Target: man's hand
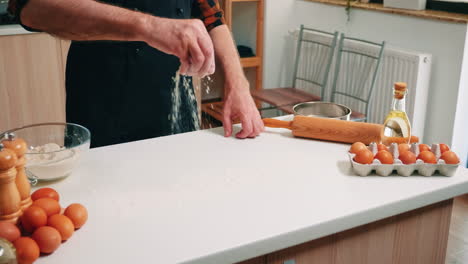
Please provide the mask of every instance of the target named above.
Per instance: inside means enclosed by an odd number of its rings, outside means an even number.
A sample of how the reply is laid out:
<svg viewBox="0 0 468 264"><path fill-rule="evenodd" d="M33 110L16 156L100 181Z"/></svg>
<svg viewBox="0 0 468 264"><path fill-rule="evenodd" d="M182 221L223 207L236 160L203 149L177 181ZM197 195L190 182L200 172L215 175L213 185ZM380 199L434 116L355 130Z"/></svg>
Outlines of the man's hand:
<svg viewBox="0 0 468 264"><path fill-rule="evenodd" d="M161 51L178 57L181 62L181 75L204 76L215 72L214 50L212 41L202 21L198 19L172 19L156 17L151 15L95 1L85 0L29 0L21 12L21 19L24 25L53 34L66 39L77 40L107 40L130 41L143 41Z"/></svg>
<svg viewBox="0 0 468 264"><path fill-rule="evenodd" d="M223 124L226 138L232 136L232 119L241 119L242 129L235 137L243 139L246 138L253 138L259 135L264 129L264 125L259 113L249 91L249 86L247 80L239 80L236 82L226 84L225 89L226 93L224 101L223 118Z"/></svg>
<svg viewBox="0 0 468 264"><path fill-rule="evenodd" d="M176 56L180 59L181 63L180 73L184 75L205 77L204 76L213 74L215 70L214 50L212 41L202 21L198 19L171 19L155 17L148 17L146 25L145 39L148 44L163 52Z"/></svg>
<svg viewBox="0 0 468 264"><path fill-rule="evenodd" d="M245 77L243 69L241 65L238 53L229 29L226 25L222 25L215 28L210 31L210 35L213 41L214 46L217 59L221 64L224 71L225 80L224 95L223 123L226 137L232 136L232 119L240 119L242 126L242 130L235 136L238 138L253 138L259 135L264 129L264 125L262 121L258 110L250 94L249 83Z"/></svg>

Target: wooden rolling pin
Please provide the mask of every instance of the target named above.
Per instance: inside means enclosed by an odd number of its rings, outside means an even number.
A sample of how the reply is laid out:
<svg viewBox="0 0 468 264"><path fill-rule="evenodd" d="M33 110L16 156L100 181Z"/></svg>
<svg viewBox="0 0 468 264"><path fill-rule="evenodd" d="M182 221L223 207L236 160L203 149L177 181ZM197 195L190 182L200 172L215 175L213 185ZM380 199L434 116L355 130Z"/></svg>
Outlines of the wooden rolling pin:
<svg viewBox="0 0 468 264"><path fill-rule="evenodd" d="M331 141L347 143L362 142L367 145L373 142L381 142L381 132L383 128L383 125L371 123L355 122L340 120L302 116L296 115L292 121L282 121L280 120L267 118L263 119L265 126L270 127L291 129L294 136L299 137ZM419 142L419 138L412 135L410 143ZM394 142L400 143L401 139L399 138L395 138Z"/></svg>

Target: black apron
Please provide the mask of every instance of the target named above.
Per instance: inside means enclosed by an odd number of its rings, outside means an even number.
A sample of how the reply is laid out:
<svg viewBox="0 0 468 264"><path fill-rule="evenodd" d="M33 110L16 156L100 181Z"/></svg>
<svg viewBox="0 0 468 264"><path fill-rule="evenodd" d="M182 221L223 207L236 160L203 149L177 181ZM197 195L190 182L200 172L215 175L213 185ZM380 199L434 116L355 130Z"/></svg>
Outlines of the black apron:
<svg viewBox="0 0 468 264"><path fill-rule="evenodd" d="M170 117L172 104L171 99L171 93L174 87L173 78L180 65L179 58L159 51L142 42L92 41L73 41L68 54L66 72L66 112L67 122L78 123L90 129L92 137L91 147L96 147L168 135L183 132L193 131L196 127L192 112L196 107L196 101L187 96L186 90L182 88L182 80L178 88L181 95L181 111L179 115L177 130L172 129ZM192 0L168 0L164 1L146 0L105 0L104 2L162 17L183 19L191 17ZM189 89L193 92L190 77L186 81L190 82Z"/></svg>

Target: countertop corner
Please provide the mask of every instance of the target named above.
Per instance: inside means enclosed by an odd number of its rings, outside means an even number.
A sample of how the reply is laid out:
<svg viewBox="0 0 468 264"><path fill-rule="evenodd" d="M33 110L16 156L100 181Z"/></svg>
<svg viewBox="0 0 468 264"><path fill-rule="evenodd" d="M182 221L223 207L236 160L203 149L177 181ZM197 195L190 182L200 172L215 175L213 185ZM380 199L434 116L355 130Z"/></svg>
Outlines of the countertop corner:
<svg viewBox="0 0 468 264"><path fill-rule="evenodd" d="M0 25L0 36L16 35L29 34L33 34L38 32L31 32L24 29L21 25L17 24L12 24L8 25Z"/></svg>

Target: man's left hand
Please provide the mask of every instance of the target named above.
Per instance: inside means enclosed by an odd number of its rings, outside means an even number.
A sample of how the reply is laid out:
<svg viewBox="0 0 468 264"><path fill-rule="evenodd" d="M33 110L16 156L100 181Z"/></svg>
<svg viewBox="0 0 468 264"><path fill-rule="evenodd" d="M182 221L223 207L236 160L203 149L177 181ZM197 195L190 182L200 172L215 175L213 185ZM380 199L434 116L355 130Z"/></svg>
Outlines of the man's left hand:
<svg viewBox="0 0 468 264"><path fill-rule="evenodd" d="M230 137L232 134L232 120L236 119L240 119L242 126L242 130L236 134L236 137L241 139L248 138L253 138L259 135L264 129L264 125L253 99L250 94L249 85L247 80L240 81L237 81L233 83L226 83L225 88L226 92L224 100L223 119L223 124L225 132L225 137Z"/></svg>

